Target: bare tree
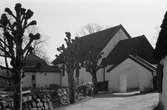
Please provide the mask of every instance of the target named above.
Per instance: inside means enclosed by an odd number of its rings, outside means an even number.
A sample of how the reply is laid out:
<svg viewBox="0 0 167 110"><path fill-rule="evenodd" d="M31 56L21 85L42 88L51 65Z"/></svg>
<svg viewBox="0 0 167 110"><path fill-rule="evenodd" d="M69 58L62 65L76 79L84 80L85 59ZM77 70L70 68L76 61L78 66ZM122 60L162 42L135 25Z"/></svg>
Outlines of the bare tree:
<svg viewBox="0 0 167 110"><path fill-rule="evenodd" d="M26 36L24 35L27 28L33 25L35 25L38 23L34 20L29 21L33 15L33 12L29 9L22 8L21 4L19 3L18 2L15 6L15 12L12 12L9 8L5 8L5 12L7 13L3 13L1 16L0 22L0 26L2 30L2 36L0 39L0 55L3 57L5 57L5 62L6 66L0 65L0 68L8 71L12 74L11 75L7 77L2 77L7 80L11 80L14 86L14 110L22 110L22 89L21 82L23 75L23 69L26 59L27 56L33 49L31 45L32 45L33 41L40 39L40 35L39 33L33 34L34 33L29 33L28 36ZM28 37L28 41L25 45L24 41L25 37ZM12 20L11 20L6 16L9 16L14 19Z"/></svg>
<svg viewBox="0 0 167 110"><path fill-rule="evenodd" d="M94 50L94 48L91 49L90 48L86 56L82 61L83 63L83 67L87 70L85 71L89 72L92 77L92 81L94 85L94 93L97 93L96 84L97 86L97 72L101 67L102 69L102 65L97 63L99 62L99 60L102 56L103 53L99 53L98 51Z"/></svg>
<svg viewBox="0 0 167 110"><path fill-rule="evenodd" d="M90 34L100 31L104 28L103 27L97 24L95 24L91 23L93 24L89 24L85 25L82 29L81 27L81 30L79 34L80 35L84 36Z"/></svg>
<svg viewBox="0 0 167 110"><path fill-rule="evenodd" d="M33 54L34 54L38 56L44 60L48 63L49 63L49 59L48 58L44 47L46 46L43 46L47 44L47 39L46 41L45 35L44 37L42 34L40 39L33 42L32 44L33 50ZM26 31L26 32L25 36L26 36L29 34L30 33L31 33L35 34L39 32L39 30L37 26L33 26L29 27ZM28 42L28 38L27 40L28 37L24 37L26 38L25 39L24 42L27 43Z"/></svg>
<svg viewBox="0 0 167 110"><path fill-rule="evenodd" d="M60 52L59 56L58 54L56 60L60 59L59 61L61 60L62 62L60 63L63 63L63 67L62 67L64 71L66 71L68 75L69 93L70 99L70 103L74 103L75 101L75 85L74 76L74 72L78 67L79 69L80 58L78 58L82 55L79 55L79 50L80 46L78 45L80 45L79 41L77 37L74 39L71 38L71 33L67 32L66 33L66 39L65 37L66 47L64 44L60 47L56 49Z"/></svg>

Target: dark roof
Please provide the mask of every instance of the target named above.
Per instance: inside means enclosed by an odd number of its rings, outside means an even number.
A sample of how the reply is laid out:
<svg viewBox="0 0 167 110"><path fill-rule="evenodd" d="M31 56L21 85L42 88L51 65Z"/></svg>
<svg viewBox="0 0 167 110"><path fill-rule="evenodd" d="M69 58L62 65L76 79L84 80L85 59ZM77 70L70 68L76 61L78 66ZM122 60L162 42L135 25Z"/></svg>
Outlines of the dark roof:
<svg viewBox="0 0 167 110"><path fill-rule="evenodd" d="M26 59L25 65L28 66L32 66L37 64L46 65L48 64L44 61L44 60L32 53L28 55Z"/></svg>
<svg viewBox="0 0 167 110"><path fill-rule="evenodd" d="M60 71L58 67L56 66L52 66L44 65L46 66L43 65L39 67L38 66L30 67L25 67L24 70L26 72L53 72L60 73Z"/></svg>
<svg viewBox="0 0 167 110"><path fill-rule="evenodd" d="M25 73L26 72L53 72L60 73L60 71L58 67L56 66L51 66L47 64L44 60L37 56L33 54L29 54L27 57L24 68Z"/></svg>
<svg viewBox="0 0 167 110"><path fill-rule="evenodd" d="M81 46L81 53L83 58L88 54L86 53L92 49L96 51L101 52L102 50L114 36L118 31L118 30L122 29L129 38L131 38L130 36L127 32L123 27L122 25L119 25L112 27L98 32L84 36L79 38L79 39ZM57 58L59 59L56 59L51 63L56 64L57 64L61 62L61 58Z"/></svg>
<svg viewBox="0 0 167 110"><path fill-rule="evenodd" d="M125 32L126 33L127 33L123 27L122 25L119 25L117 26L103 30L95 33L91 34L81 37L80 38L82 45L82 49L81 49L83 52L87 52L89 49L93 49L100 52L108 43L114 36L117 32L119 29L123 29ZM128 33L128 37L130 37L129 35Z"/></svg>
<svg viewBox="0 0 167 110"><path fill-rule="evenodd" d="M144 35L141 36L129 39L123 40L121 40L111 52L108 56L108 57L103 60L103 63L106 65L113 65L113 67L118 65L123 61L130 55L138 56L151 63L151 64L155 64L157 63L153 57L153 48Z"/></svg>
<svg viewBox="0 0 167 110"><path fill-rule="evenodd" d="M63 62L63 58L61 53L59 56L55 58L52 62L52 64L57 65L58 64L62 64Z"/></svg>

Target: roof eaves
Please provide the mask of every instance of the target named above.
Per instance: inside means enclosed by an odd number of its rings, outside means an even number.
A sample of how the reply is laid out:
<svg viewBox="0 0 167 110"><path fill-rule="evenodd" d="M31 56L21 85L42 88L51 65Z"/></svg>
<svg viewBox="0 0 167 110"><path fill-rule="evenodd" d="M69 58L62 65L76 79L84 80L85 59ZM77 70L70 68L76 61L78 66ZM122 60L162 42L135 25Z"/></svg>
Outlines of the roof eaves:
<svg viewBox="0 0 167 110"><path fill-rule="evenodd" d="M59 68L56 66L44 65L40 65L40 67L32 66L27 67L29 66L25 67L24 66L24 71L27 72L51 72L60 73L61 72Z"/></svg>
<svg viewBox="0 0 167 110"><path fill-rule="evenodd" d="M141 65L147 69L151 70L152 71L156 71L156 67L153 66L153 65L142 58L138 56L130 55L129 54L129 58L130 58Z"/></svg>
<svg viewBox="0 0 167 110"><path fill-rule="evenodd" d="M146 61L144 59L141 58L141 59L137 58L134 56L133 55L129 55L129 58L131 58L132 60L138 63L147 69L151 70L151 71L156 71L156 67L154 67L155 66ZM109 72L112 71L113 69L116 68L117 66L120 65L122 62L124 62L127 58L124 59L120 62L116 64L115 64L108 69L107 69L107 72ZM141 59L143 59L141 60ZM139 57L139 56L138 56Z"/></svg>
<svg viewBox="0 0 167 110"><path fill-rule="evenodd" d="M95 34L100 33L104 31L109 30L116 28L117 30L117 31L121 28L122 28L127 32L123 27L120 23L120 25L112 26L114 27L107 28L103 30L101 30L97 32L86 35L85 35L81 37L78 38L83 38L88 37Z"/></svg>

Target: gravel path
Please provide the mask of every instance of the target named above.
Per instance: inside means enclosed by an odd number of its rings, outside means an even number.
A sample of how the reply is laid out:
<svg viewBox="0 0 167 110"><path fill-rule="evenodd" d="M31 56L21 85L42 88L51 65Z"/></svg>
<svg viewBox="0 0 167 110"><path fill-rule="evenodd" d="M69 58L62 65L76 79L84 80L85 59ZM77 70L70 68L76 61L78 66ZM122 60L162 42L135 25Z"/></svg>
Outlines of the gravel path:
<svg viewBox="0 0 167 110"><path fill-rule="evenodd" d="M158 93L149 93L151 94L139 95L132 95L120 94L118 95L104 94L83 102L76 104L70 105L65 107L54 109L57 110L152 110L153 107L158 103L159 95Z"/></svg>

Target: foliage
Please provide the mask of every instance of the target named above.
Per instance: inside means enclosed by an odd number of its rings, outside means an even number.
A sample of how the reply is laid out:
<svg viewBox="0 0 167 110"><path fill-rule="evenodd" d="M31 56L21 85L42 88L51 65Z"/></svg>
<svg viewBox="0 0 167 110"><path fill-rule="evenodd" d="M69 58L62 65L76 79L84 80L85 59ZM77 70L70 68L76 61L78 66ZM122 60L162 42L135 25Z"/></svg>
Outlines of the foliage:
<svg viewBox="0 0 167 110"><path fill-rule="evenodd" d="M44 48L47 43L47 40L45 36L43 35L40 36L42 37L38 40L35 40L31 45L33 48L33 54L37 55L38 56L44 60L48 63L49 63L49 60L46 53L45 48ZM26 31L26 32L25 36L26 35L30 33L37 34L35 33L39 32L39 30L37 26L36 25L34 26L29 27ZM25 38L24 39L24 43L26 44L29 40L27 37Z"/></svg>
<svg viewBox="0 0 167 110"><path fill-rule="evenodd" d="M0 22L0 26L2 31L2 35L0 38L0 55L5 58L5 62L6 66L1 65L0 68L3 69L7 70L12 74L8 77L4 77L2 76L0 77L9 80L11 80L15 89L14 106L15 107L14 110L22 109L21 108L21 103L20 101L22 100L20 96L21 91L20 87L21 87L20 82L22 78L23 68L25 60L26 62L26 57L33 49L31 45L33 42L34 41L40 39L40 35L39 33L33 34L34 33L30 33L27 35L29 36L25 36L25 32L28 27L38 24L37 23L35 20L29 20L32 18L33 14L33 12L29 9L22 8L22 5L19 3L18 2L15 6L15 12L12 12L9 8L5 8L5 12L7 13L3 13L1 16ZM24 42L23 44L25 37L28 37L28 41L25 45ZM12 19L13 18L11 22L11 19L10 21L8 17L9 15Z"/></svg>
<svg viewBox="0 0 167 110"><path fill-rule="evenodd" d="M82 36L85 35L83 36L90 34L95 33L102 30L103 28L103 27L97 24L91 23L86 25L81 29L81 30L79 34Z"/></svg>

